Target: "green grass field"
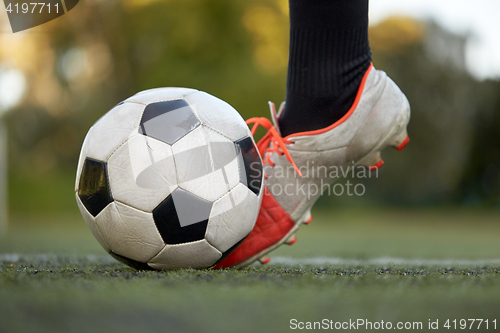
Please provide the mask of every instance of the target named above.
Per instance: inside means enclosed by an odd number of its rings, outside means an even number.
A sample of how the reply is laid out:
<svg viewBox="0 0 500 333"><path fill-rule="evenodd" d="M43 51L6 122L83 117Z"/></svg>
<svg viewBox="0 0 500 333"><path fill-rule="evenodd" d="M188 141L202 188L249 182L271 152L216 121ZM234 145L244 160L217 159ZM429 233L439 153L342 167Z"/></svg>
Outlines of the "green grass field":
<svg viewBox="0 0 500 333"><path fill-rule="evenodd" d="M315 212L313 222L299 231L295 246L283 246L273 253L271 264L265 266L255 265L245 270L149 272L138 272L116 262L101 249L79 216L43 217L13 216L8 235L0 240L0 332L272 332L290 331L290 319L313 322L327 319L337 322L362 319L374 322L422 322L423 331L428 331L428 322L439 320L439 331L448 331L443 325L447 319L489 319L489 330L483 325L478 330L475 322L475 331L493 331L493 319L500 319L500 211L452 209L426 210L369 209L364 211L346 210L335 213L320 210Z"/></svg>

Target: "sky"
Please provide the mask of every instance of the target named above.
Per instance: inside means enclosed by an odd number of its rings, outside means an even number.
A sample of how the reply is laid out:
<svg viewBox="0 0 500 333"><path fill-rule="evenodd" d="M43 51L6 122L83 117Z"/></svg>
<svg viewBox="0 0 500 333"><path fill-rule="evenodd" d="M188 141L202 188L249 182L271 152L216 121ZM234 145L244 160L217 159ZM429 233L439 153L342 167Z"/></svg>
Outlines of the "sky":
<svg viewBox="0 0 500 333"><path fill-rule="evenodd" d="M500 0L371 0L370 5L370 24L375 24L389 16L397 14L423 19L432 18L450 31L463 34L469 34L471 38L467 46L467 66L472 75L479 79L492 78L500 79Z"/></svg>

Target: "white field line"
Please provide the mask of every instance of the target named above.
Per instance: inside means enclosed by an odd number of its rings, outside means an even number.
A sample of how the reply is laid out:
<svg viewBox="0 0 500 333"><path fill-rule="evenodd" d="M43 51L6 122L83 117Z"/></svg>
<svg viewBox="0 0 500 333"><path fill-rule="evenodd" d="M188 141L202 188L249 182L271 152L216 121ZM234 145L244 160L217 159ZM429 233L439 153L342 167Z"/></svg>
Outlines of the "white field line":
<svg viewBox="0 0 500 333"><path fill-rule="evenodd" d="M355 259L347 259L331 257L298 258L282 257L271 257L271 262L269 263L274 265L297 266L303 266L307 265L316 266L368 266L395 266L393 265L402 266L475 266L496 265L500 265L500 258L496 259L414 259L387 257L383 257L357 260Z"/></svg>
<svg viewBox="0 0 500 333"><path fill-rule="evenodd" d="M0 262L3 261L14 263L25 260L35 260L41 262L54 262L63 261L71 263L72 262L76 262L83 259L93 263L105 264L112 263L116 263L116 260L110 256L106 255L92 255L82 256L72 255L44 254L26 254L8 253L0 254Z"/></svg>
<svg viewBox="0 0 500 333"><path fill-rule="evenodd" d="M331 257L298 258L282 257L271 257L271 261L270 265L297 266L339 266L343 267L366 266L382 266L386 267L395 266L443 266L447 267L454 266L479 266L500 265L500 259L415 259L384 257L357 260L355 259L347 259ZM15 263L24 260L34 260L44 262L57 262L64 261L69 263L73 262L77 262L83 259L98 264L109 264L118 262L110 256L104 255L89 255L85 256L69 255L43 254L22 254L10 253L8 254L0 254L0 261Z"/></svg>

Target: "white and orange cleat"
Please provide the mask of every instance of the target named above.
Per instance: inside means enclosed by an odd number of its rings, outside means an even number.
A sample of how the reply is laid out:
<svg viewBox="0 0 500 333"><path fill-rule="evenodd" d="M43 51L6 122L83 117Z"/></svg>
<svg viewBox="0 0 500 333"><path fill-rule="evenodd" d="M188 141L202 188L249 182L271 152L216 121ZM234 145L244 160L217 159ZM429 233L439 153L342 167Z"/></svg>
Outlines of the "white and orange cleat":
<svg viewBox="0 0 500 333"><path fill-rule="evenodd" d="M284 108L284 104L281 105L279 113L275 113L274 104L270 103L274 126L267 118L252 118L246 122L253 125L252 134L258 125L264 126L269 131L257 144L263 159L265 184L263 197L258 219L252 232L228 257L218 264L214 268L235 267L244 267L257 260L264 264L269 262L268 253L283 243L293 244L296 240L295 233L301 224L309 224L311 220L310 210L321 194L323 187L332 183L338 178L330 172L334 168L340 170L364 165L372 171L382 166L381 151L389 145L401 151L409 141L406 129L410 118L410 106L406 97L395 83L382 71L376 70L372 65L365 73L353 105L345 116L330 126L323 129L292 134L282 139L279 132L278 119ZM310 192L313 187L315 193Z"/></svg>

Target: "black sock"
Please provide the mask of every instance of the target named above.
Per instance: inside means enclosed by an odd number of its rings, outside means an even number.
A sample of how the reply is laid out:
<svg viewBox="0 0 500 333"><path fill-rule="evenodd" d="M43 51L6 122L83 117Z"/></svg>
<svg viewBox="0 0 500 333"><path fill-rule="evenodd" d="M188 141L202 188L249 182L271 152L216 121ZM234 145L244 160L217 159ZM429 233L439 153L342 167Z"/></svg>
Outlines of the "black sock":
<svg viewBox="0 0 500 333"><path fill-rule="evenodd" d="M290 12L290 47L288 69L286 103L284 112L279 121L282 136L304 131L316 130L327 127L341 118L345 115L354 102L358 88L366 71L369 67L371 62L371 53L368 40L368 0L289 0Z"/></svg>

